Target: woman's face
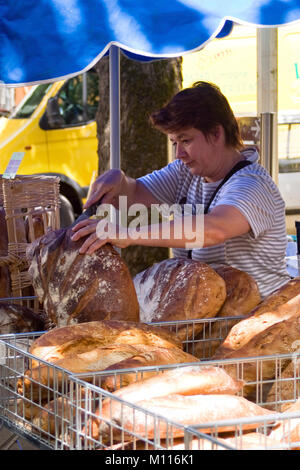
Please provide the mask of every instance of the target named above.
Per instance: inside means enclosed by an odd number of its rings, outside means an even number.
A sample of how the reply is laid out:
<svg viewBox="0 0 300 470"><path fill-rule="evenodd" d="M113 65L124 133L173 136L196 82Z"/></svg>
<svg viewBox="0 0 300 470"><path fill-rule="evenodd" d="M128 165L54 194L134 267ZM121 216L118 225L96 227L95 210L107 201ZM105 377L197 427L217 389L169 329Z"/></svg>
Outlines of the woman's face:
<svg viewBox="0 0 300 470"><path fill-rule="evenodd" d="M197 175L211 178L217 170L218 173L221 162L219 160L219 152L217 151L219 139L218 132L217 130L216 135L209 135L207 139L200 130L194 128L191 128L168 135L176 150L176 158L180 159L189 169L193 175Z"/></svg>

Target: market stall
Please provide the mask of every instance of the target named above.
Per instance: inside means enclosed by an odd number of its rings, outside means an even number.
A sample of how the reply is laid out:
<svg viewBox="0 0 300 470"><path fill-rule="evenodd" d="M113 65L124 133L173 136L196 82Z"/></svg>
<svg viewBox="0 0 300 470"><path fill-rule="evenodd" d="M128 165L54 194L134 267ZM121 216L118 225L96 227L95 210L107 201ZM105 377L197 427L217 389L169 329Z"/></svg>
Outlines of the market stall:
<svg viewBox="0 0 300 470"><path fill-rule="evenodd" d="M205 279L205 298L197 297L197 308L192 309L181 303L178 309L164 312L151 310L151 322L139 319L140 296L135 298L136 289L117 253L108 249L96 259L102 270L97 273L95 291L88 292L91 277L78 284L77 273L86 274L91 269L74 255L67 230L57 231L57 182L52 180L51 199L33 187L30 194L39 196L31 204L27 197L3 199L4 209L8 210L7 251L2 258L1 266L9 269L14 294L17 287L20 295L2 296L9 326L23 330L3 332L0 338L0 418L8 428L46 449L147 449L249 449L299 449L299 379L298 365L299 311L299 282L295 280L263 303L253 294L255 289L246 292L242 305L235 304L234 315L222 310L230 302L225 273L201 265L200 273L190 272L179 296L177 302L187 299L190 285L199 289L199 281ZM249 2L249 9L234 2L227 6L211 3L204 8L197 2L176 2L164 6L160 17L157 13L161 2L133 4L135 10L120 9L118 5L105 2L90 2L90 10L83 1L78 9L45 3L24 16L16 15L16 27L8 20L19 5L15 2L8 16L4 10L2 18L16 33L3 38L1 80L8 85L52 81L88 70L109 50L119 47L137 59L172 57L201 48L209 39L228 32L228 21L247 21L262 26L277 25L299 19L298 2L286 2L277 14L272 1L266 3ZM113 112L112 138L114 153L118 159L118 116ZM31 55L31 34L25 34L27 25L40 35L39 50ZM108 292L102 287L113 275L115 292ZM111 90L113 105L118 94L118 79ZM89 307L96 291L99 310ZM191 263L175 266L180 274ZM89 329L77 335L81 325L89 325ZM7 181L7 187L19 181L17 177ZM42 321L44 327L39 332L35 322ZM177 44L180 37L188 39L185 44ZM46 182L38 179L36 183L45 188ZM24 326L25 308L29 321ZM119 77L114 70L111 75L112 80ZM186 373L189 380L177 379ZM251 306L245 300L256 298ZM118 311L116 299L123 302ZM13 201L15 211L8 212ZM17 270L19 275L17 282L13 276ZM165 382L169 384L162 396ZM234 288L241 289L236 281ZM169 27L165 28L166 17Z"/></svg>

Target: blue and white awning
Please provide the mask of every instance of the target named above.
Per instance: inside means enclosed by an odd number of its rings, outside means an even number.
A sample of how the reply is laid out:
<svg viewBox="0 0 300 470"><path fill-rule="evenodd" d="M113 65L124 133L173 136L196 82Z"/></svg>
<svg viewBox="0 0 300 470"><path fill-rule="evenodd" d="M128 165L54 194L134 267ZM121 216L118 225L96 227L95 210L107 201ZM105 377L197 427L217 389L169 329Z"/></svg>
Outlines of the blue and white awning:
<svg viewBox="0 0 300 470"><path fill-rule="evenodd" d="M186 53L200 49L208 41L215 37L229 34L233 22L250 24L260 26L277 26L300 20L300 0L150 0L6 0L0 2L0 82L12 86L38 83L66 78L89 69L108 51L111 45L116 45L131 57L140 60L180 56Z"/></svg>

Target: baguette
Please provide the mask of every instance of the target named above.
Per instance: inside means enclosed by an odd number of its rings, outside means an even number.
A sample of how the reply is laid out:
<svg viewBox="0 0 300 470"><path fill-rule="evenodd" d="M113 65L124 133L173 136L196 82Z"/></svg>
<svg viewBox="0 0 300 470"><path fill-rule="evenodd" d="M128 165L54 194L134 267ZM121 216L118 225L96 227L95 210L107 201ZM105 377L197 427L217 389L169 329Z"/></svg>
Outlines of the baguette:
<svg viewBox="0 0 300 470"><path fill-rule="evenodd" d="M272 412L241 397L233 395L196 395L192 396L170 395L166 397L157 397L147 400L139 400L131 406L125 402L116 414L110 412L110 407L101 410L100 420L91 419L91 423L88 423L88 428L91 432L93 438L102 438L105 442L110 441L113 434L115 443L123 438L128 440L133 433L150 439L159 434L160 438L165 438L171 433L174 438L184 436L184 429L180 426L200 426L199 431L209 433L214 431L214 426L210 427L208 423L215 422L218 426L219 432L225 432L234 430L236 426L228 424L222 424L222 420L229 420L259 416L266 416ZM243 430L257 428L257 423L250 423L238 427ZM140 407L154 413L156 417L139 410ZM173 427L170 422L176 423Z"/></svg>
<svg viewBox="0 0 300 470"><path fill-rule="evenodd" d="M113 393L115 397L131 401L131 396L135 401L138 397L149 398L157 396L165 396L169 394L180 394L184 395L205 394L235 394L242 390L244 382L240 380L236 380L230 377L221 367L203 366L194 365L196 366L187 366L164 370L161 374L154 372L155 376L150 378L147 374L143 373L143 379L129 385L122 381L123 386L122 390L111 385L116 385L111 381L107 381L110 377L102 379L101 387ZM192 356L186 355L187 359L192 359L188 362L195 362L197 359ZM136 374L132 373L132 381L136 378ZM111 369L115 369L115 364Z"/></svg>

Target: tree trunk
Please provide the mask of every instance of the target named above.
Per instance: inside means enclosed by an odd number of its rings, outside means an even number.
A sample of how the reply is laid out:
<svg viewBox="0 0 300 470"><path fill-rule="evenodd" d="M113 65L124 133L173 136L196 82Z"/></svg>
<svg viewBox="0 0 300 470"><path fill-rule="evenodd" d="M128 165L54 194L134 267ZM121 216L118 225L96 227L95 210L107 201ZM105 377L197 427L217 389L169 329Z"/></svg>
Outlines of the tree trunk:
<svg viewBox="0 0 300 470"><path fill-rule="evenodd" d="M168 141L166 136L150 126L148 118L151 112L163 106L174 94L180 90L182 85L181 64L181 58L162 60L150 62L139 62L131 60L121 54L120 62L121 124L121 168L129 176L136 178L151 172L164 166L168 163ZM99 175L109 169L110 157L109 86L109 58L105 57L98 62L100 102L97 115L98 137ZM168 257L168 248L148 248L136 246L122 250L122 256L130 269L132 276L155 263Z"/></svg>

